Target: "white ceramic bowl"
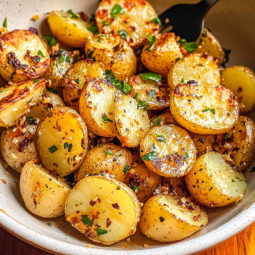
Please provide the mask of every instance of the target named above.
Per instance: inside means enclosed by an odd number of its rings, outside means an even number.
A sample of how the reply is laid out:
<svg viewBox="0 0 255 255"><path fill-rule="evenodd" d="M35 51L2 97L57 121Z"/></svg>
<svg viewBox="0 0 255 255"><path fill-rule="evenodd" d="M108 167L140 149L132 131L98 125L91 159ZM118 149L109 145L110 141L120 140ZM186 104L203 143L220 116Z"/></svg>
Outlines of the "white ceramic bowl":
<svg viewBox="0 0 255 255"><path fill-rule="evenodd" d="M61 217L51 220L42 219L33 215L26 210L19 191L19 175L12 170L6 169L0 165L0 179L5 180L0 182L0 226L21 239L37 247L55 254L89 254L122 255L126 254L135 255L141 254L145 255L182 254L193 254L213 246L227 239L241 231L255 221L255 173L250 173L250 168L244 172L248 182L248 189L242 201L237 205L233 204L219 209L206 209L209 215L209 223L203 230L180 242L169 244L164 244L148 239L137 231L135 235L131 236L131 242L122 241L112 246L99 245L91 242L75 229ZM218 38L224 48L232 50L228 66L240 64L255 70L255 35L254 31L255 19L255 0L220 0L209 13L206 20L206 27L212 30L213 34ZM47 12L58 9L79 11L83 11L88 14L94 13L98 4L98 0L19 0L0 0L0 24L7 16L9 30L21 28L26 29L31 26L39 28L40 34L48 34L49 30L46 25ZM191 0L153 0L150 1L158 13L177 3L199 2ZM35 22L29 20L36 12L41 17ZM248 115L255 120L255 114L252 113ZM92 248L85 247L89 244L93 245ZM51 228L45 223L52 223ZM142 246L148 244L147 249Z"/></svg>

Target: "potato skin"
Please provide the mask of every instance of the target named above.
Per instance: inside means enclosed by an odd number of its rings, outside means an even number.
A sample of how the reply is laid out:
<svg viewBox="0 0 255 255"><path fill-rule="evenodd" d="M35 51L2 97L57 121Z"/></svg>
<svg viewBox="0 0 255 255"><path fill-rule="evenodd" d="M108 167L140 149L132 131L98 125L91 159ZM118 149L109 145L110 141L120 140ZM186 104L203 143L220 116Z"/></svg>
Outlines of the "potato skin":
<svg viewBox="0 0 255 255"><path fill-rule="evenodd" d="M15 30L5 34L0 37L0 75L7 81L19 82L30 79L34 79L39 77L43 75L46 71L50 63L50 58L46 46L40 39L37 35L29 31L25 30ZM38 55L40 50L44 57Z"/></svg>
<svg viewBox="0 0 255 255"><path fill-rule="evenodd" d="M155 195L148 200L145 204L142 211L140 223L141 232L147 236L147 237L160 242L173 242L181 240L191 235L204 227L208 222L208 217L205 211L199 206L192 202L190 198L180 197L176 197L169 195Z"/></svg>
<svg viewBox="0 0 255 255"><path fill-rule="evenodd" d="M36 164L40 163L40 159L37 147L35 132L36 134L37 125L39 121L35 119L34 124L26 126L25 130L20 131L16 126L5 129L2 133L1 138L1 152L4 159L11 168L20 173L25 164L29 161L33 159Z"/></svg>
<svg viewBox="0 0 255 255"><path fill-rule="evenodd" d="M159 74L166 78L171 68L175 63L177 58L181 58L183 57L178 44L177 45L176 37L174 33L164 33L166 34L158 35L155 41L154 45L151 50L147 49L151 46L148 42L143 49L141 57L142 61L146 68L147 68L151 71Z"/></svg>
<svg viewBox="0 0 255 255"><path fill-rule="evenodd" d="M88 175L93 175L108 174L112 176L119 181L123 182L125 178L127 173L124 172L124 169L127 165L127 172L131 167L132 157L132 153L126 149L112 144L106 144L101 147L97 146L88 151L84 160L79 168L75 174L75 181L79 181L83 178ZM112 153L114 155L107 155L106 152Z"/></svg>
<svg viewBox="0 0 255 255"><path fill-rule="evenodd" d="M22 170L20 178L20 191L24 202L27 209L34 214L39 216L43 218L53 218L58 217L64 214L65 204L66 199L71 189L65 182L65 179L59 177L55 177L51 175L41 166L34 164L33 160L26 163Z"/></svg>
<svg viewBox="0 0 255 255"><path fill-rule="evenodd" d="M123 40L117 35L100 35L96 36L91 36L87 41L85 47L85 52L87 57L94 58L96 62L103 63L105 69L112 70L112 71L116 78L120 80L124 80L133 76L136 72L137 59L135 54L132 48L128 44L128 43Z"/></svg>

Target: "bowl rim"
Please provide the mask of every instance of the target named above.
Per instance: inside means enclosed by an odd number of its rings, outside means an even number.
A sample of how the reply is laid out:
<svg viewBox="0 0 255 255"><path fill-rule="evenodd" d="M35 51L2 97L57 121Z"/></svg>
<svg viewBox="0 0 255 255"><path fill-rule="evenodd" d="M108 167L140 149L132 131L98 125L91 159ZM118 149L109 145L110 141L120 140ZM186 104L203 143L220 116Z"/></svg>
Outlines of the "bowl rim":
<svg viewBox="0 0 255 255"><path fill-rule="evenodd" d="M29 244L48 252L54 252L54 254L90 255L89 254L101 255L103 250L105 255L141 255L141 251L143 255L168 255L166 254L185 255L192 254L203 251L220 243L228 239L242 231L254 222L255 222L255 202L247 208L244 208L244 210L227 222L215 229L199 237L190 240L186 240L178 243L166 244L162 243L163 247L151 248L137 250L121 251L120 249L114 250L110 250L99 248L95 246L89 247L77 245L62 241L52 238L33 230L14 219L1 209L0 211L0 226L10 233Z"/></svg>

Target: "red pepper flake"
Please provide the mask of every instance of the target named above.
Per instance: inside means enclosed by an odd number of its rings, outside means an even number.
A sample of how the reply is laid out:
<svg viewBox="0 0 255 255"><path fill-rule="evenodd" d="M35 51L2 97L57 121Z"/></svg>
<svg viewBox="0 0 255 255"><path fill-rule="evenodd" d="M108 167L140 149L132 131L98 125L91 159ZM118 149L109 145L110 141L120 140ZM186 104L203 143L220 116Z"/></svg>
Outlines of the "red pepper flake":
<svg viewBox="0 0 255 255"><path fill-rule="evenodd" d="M194 216L193 219L195 221L199 220L201 217L200 215L196 215L198 216Z"/></svg>
<svg viewBox="0 0 255 255"><path fill-rule="evenodd" d="M183 55L187 54L188 53L184 47L181 47L180 49Z"/></svg>
<svg viewBox="0 0 255 255"><path fill-rule="evenodd" d="M118 210L119 208L120 210L120 208L118 204L119 203L115 203L111 205L113 206L112 207Z"/></svg>
<svg viewBox="0 0 255 255"><path fill-rule="evenodd" d="M2 183L5 184L6 184L6 181L3 179L1 179Z"/></svg>
<svg viewBox="0 0 255 255"><path fill-rule="evenodd" d="M106 225L108 229L111 224L113 222L108 218L107 217L106 224Z"/></svg>
<svg viewBox="0 0 255 255"><path fill-rule="evenodd" d="M92 206L93 206L98 202L91 200L90 202L91 207Z"/></svg>

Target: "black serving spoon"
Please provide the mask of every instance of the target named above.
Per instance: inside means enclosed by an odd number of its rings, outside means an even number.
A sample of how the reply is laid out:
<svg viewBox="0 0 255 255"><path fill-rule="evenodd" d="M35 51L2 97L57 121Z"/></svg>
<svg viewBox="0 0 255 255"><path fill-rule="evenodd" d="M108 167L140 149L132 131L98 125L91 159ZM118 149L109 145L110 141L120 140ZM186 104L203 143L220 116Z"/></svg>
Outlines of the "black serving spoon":
<svg viewBox="0 0 255 255"><path fill-rule="evenodd" d="M196 4L179 4L175 5L167 10L159 16L162 24L160 30L164 30L169 27L173 27L171 31L182 38L183 38L190 42L192 41L196 41L199 37L203 30L204 26L204 19L206 15L211 8L215 3L220 0L203 0Z"/></svg>

